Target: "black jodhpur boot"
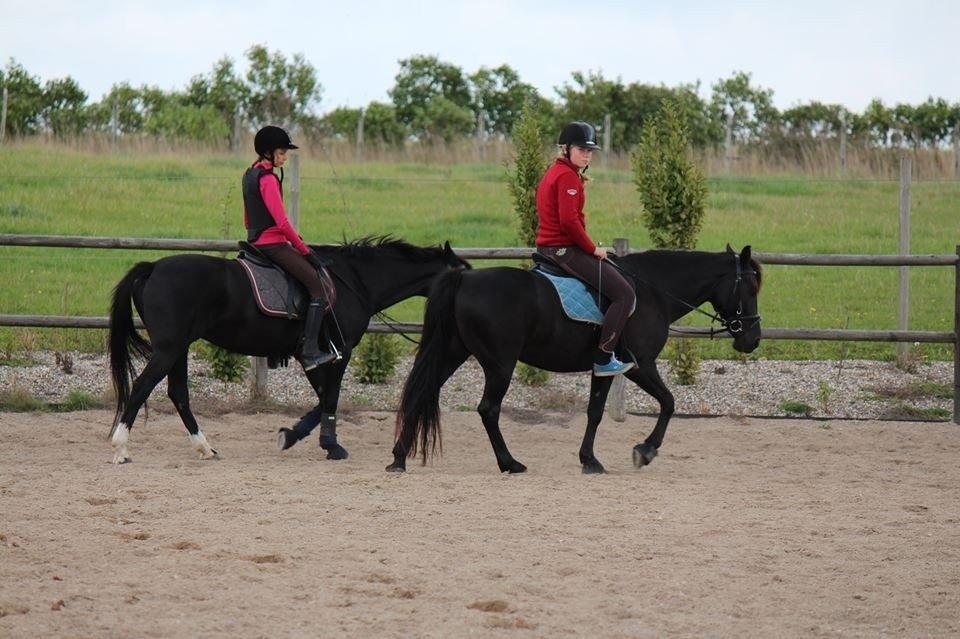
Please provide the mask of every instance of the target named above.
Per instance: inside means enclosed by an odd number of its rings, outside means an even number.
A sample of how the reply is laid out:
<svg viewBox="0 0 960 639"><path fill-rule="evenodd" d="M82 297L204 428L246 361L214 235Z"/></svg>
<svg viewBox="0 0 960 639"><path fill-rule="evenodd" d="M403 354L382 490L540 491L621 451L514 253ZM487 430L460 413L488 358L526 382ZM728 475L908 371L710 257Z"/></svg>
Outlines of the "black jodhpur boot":
<svg viewBox="0 0 960 639"><path fill-rule="evenodd" d="M340 358L337 353L321 350L319 346L318 339L323 319L324 299L316 298L310 301L305 323L304 334L300 353L298 359L306 372L307 371Z"/></svg>

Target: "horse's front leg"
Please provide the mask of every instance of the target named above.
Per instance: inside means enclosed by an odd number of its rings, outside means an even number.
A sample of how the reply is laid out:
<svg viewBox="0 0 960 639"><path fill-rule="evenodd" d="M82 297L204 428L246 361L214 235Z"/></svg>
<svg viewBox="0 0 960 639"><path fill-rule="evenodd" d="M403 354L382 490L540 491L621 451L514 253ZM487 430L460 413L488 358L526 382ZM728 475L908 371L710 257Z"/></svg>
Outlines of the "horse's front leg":
<svg viewBox="0 0 960 639"><path fill-rule="evenodd" d="M643 443L635 445L633 449L633 461L637 469L649 464L657 455L664 438L668 423L674 412L674 398L663 382L656 367L655 360L638 360L638 366L624 375L657 400L661 408L655 428Z"/></svg>
<svg viewBox="0 0 960 639"><path fill-rule="evenodd" d="M597 430L603 415L605 404L612 382L613 378L608 376L600 377L592 375L590 394L587 413L588 418L587 425L579 453L579 458L582 465L582 473L587 474L601 474L606 472L602 464L596 458L594 454L594 443Z"/></svg>
<svg viewBox="0 0 960 639"><path fill-rule="evenodd" d="M289 449L298 442L308 436L316 426L320 423L323 409L319 402L315 407L305 414L294 424L292 428L283 427L278 430L278 447L281 451Z"/></svg>
<svg viewBox="0 0 960 639"><path fill-rule="evenodd" d="M330 365L327 374L326 383L322 389L317 389L321 409L320 422L319 447L328 452L326 458L332 460L343 460L349 457L348 451L338 443L337 432L336 415L343 378L350 355L348 351L343 353L342 359Z"/></svg>
<svg viewBox="0 0 960 639"><path fill-rule="evenodd" d="M280 450L288 449L304 438L308 437L317 426L321 426L319 441L320 447L327 451L327 459L341 460L349 457L348 451L338 444L336 430L336 413L342 380L345 371L347 358L315 368L305 373L318 398L318 404L303 416L290 428L280 428L278 435L278 446Z"/></svg>

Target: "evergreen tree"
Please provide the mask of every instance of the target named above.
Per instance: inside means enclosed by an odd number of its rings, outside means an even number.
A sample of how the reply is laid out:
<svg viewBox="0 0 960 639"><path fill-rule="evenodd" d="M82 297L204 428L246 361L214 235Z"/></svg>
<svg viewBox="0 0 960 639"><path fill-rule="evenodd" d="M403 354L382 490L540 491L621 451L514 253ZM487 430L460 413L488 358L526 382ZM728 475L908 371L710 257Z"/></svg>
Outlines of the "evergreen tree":
<svg viewBox="0 0 960 639"><path fill-rule="evenodd" d="M706 189L703 173L689 158L689 141L686 125L679 106L668 99L663 104L661 112L644 128L639 145L631 155L635 183L639 192L643 208L643 220L654 246L661 248L694 249L703 220ZM670 356L674 372L681 384L695 384L699 363L697 349L691 340L681 338L673 341Z"/></svg>
<svg viewBox="0 0 960 639"><path fill-rule="evenodd" d="M518 238L523 246L534 246L537 228L538 217L536 207L536 189L547 167L547 160L544 152L547 144L535 112L535 103L528 101L521 112L519 119L513 129L513 142L516 150L515 170L507 172L508 188L514 203L514 207L519 219Z"/></svg>

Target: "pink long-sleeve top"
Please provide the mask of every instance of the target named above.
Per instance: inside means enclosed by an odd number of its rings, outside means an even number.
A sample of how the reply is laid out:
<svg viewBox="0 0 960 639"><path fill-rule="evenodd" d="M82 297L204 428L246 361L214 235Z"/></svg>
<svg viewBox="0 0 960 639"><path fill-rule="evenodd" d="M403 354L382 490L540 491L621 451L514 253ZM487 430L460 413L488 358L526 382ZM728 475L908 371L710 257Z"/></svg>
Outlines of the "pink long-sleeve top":
<svg viewBox="0 0 960 639"><path fill-rule="evenodd" d="M259 189L265 205L276 225L265 229L253 244L257 246L288 242L302 254L306 255L310 250L293 227L287 216L281 193L279 180L276 175L272 173L272 164L268 162L260 162L260 166L271 171L262 174L259 181Z"/></svg>

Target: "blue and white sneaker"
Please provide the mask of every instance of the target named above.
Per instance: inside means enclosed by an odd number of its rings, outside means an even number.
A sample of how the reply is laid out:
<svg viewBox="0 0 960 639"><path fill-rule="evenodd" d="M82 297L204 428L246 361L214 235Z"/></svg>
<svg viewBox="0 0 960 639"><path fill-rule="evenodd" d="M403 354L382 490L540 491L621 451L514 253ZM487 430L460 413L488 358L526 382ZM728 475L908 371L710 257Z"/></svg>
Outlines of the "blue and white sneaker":
<svg viewBox="0 0 960 639"><path fill-rule="evenodd" d="M615 354L611 354L609 362L602 364L594 364L593 369L593 375L598 376L612 376L626 372L633 368L634 364L632 361L627 363L621 362L616 358Z"/></svg>

